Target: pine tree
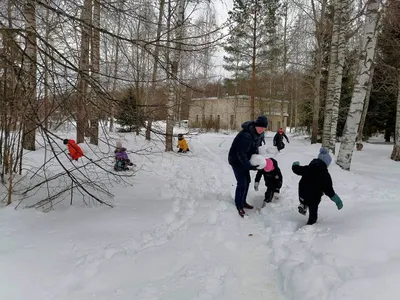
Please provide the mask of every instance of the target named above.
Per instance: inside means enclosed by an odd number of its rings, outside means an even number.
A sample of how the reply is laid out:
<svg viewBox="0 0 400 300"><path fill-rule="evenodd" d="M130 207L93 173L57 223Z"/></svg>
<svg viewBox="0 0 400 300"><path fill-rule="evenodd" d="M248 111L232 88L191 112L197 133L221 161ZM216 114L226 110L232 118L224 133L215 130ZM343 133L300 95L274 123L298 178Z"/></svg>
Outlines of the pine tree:
<svg viewBox="0 0 400 300"><path fill-rule="evenodd" d="M224 48L228 56L224 56L224 68L229 71L233 72L234 81L245 79L250 79L250 93L251 101L250 106L251 118L254 118L254 100L258 74L263 67L263 62L270 59L276 47L276 30L278 19L279 0L233 0L233 8L229 13L229 19L231 23L231 33L227 44Z"/></svg>
<svg viewBox="0 0 400 300"><path fill-rule="evenodd" d="M133 90L129 89L125 97L119 101L118 106L118 110L116 118L118 124L119 124L123 127L128 127L127 131L132 132L138 127L144 127L144 119L143 106L141 106L136 98Z"/></svg>

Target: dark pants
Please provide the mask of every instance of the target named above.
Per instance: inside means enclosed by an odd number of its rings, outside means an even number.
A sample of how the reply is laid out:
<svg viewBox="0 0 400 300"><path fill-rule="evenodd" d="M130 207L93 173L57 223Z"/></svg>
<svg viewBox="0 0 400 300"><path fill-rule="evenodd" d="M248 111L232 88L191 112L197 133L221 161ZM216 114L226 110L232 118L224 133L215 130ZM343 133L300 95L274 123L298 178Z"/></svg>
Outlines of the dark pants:
<svg viewBox="0 0 400 300"><path fill-rule="evenodd" d="M235 195L235 203L238 210L242 210L243 209L246 202L247 195L250 183L251 182L250 171L233 167L233 171L236 179L237 181L237 185Z"/></svg>
<svg viewBox="0 0 400 300"><path fill-rule="evenodd" d="M182 148L179 148L178 152L181 153L186 153L186 152L191 150L187 149L185 152Z"/></svg>
<svg viewBox="0 0 400 300"><path fill-rule="evenodd" d="M265 200L263 201L270 202L271 202L273 198L275 192L278 192L279 194L279 189L277 188L278 184L274 182L270 182L272 183L268 183L267 187L267 191L265 193Z"/></svg>
<svg viewBox="0 0 400 300"><path fill-rule="evenodd" d="M305 198L304 200L300 200L300 203L307 206L309 211L309 216L307 224L310 225L311 225L317 222L318 216L318 209L321 199L320 199L316 201L307 201Z"/></svg>

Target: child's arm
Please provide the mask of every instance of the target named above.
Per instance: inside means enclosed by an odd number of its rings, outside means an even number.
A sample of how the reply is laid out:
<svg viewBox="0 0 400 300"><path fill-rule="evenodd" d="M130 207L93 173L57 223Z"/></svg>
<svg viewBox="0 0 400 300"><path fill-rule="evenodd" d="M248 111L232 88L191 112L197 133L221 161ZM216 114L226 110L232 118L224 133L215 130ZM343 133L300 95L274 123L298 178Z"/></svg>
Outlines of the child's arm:
<svg viewBox="0 0 400 300"><path fill-rule="evenodd" d="M300 167L299 162L298 163L297 161L292 164L292 170L296 175L303 176L307 170L308 168L308 166L301 166Z"/></svg>
<svg viewBox="0 0 400 300"><path fill-rule="evenodd" d="M279 190L282 186L283 182L283 178L280 168L277 169L277 175L275 175L279 177L275 179L277 180L278 182L277 187Z"/></svg>
<svg viewBox="0 0 400 300"><path fill-rule="evenodd" d="M287 142L288 144L289 142L289 140L286 134L284 132L283 135L285 138Z"/></svg>
<svg viewBox="0 0 400 300"><path fill-rule="evenodd" d="M333 186L332 179L329 173L330 172L326 172L323 179L323 193L329 197L330 198L332 198L335 194L335 190L334 192Z"/></svg>

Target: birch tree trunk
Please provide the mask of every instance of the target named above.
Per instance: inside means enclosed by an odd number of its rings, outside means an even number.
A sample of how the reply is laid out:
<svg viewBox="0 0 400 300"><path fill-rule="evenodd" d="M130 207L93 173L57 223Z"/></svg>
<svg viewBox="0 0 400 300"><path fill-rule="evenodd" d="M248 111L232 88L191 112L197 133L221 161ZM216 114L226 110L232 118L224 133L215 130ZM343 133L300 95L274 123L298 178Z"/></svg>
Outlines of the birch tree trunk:
<svg viewBox="0 0 400 300"><path fill-rule="evenodd" d="M90 125L91 123L90 133L91 131L90 140L90 144L98 145L99 125L100 96L101 91L100 84L100 77L99 73L100 69L100 10L100 0L93 0L94 7L93 8L93 24L91 44L91 67L92 85L91 110L91 118Z"/></svg>
<svg viewBox="0 0 400 300"><path fill-rule="evenodd" d="M336 0L334 8L334 19L333 24L331 45L330 54L330 61L328 73L327 87L327 91L324 114L324 120L322 142L322 146L328 148L330 143L331 135L331 125L333 105L333 100L335 92L335 87L337 74L339 70L338 59L339 42L340 28L340 24L343 4L344 0Z"/></svg>
<svg viewBox="0 0 400 300"><path fill-rule="evenodd" d="M340 7L340 13L341 11L339 30L337 49L336 71L336 75L334 79L334 87L333 91L331 120L330 133L330 139L328 148L335 154L336 148L336 144L337 128L339 112L341 93L343 73L344 66L347 41L346 37L347 35L347 29L349 25L350 13L350 5L351 5L349 0L341 0L342 4Z"/></svg>
<svg viewBox="0 0 400 300"><path fill-rule="evenodd" d="M92 0L84 0L84 5L82 9L81 16L82 23L81 24L81 44L80 49L79 70L77 84L77 116L76 120L77 138L76 136L77 143L83 143L84 141L87 124L87 107L86 109L87 101L88 86L89 66L89 53L90 49L91 29L90 27L92 15Z"/></svg>
<svg viewBox="0 0 400 300"><path fill-rule="evenodd" d="M370 78L368 82L367 92L363 108L362 114L358 131L358 135L356 141L362 143L363 137L363 131L365 123L369 105L371 92L372 88L372 82L374 74L374 65L371 70L371 73Z"/></svg>
<svg viewBox="0 0 400 300"><path fill-rule="evenodd" d="M173 51L173 58L168 65L170 65L169 90L167 109L166 139L166 151L173 151L173 137L174 115L175 101L177 96L176 92L178 71L181 53L182 42L183 36L183 26L185 6L185 0L178 0L177 21L175 29L176 31L175 41L176 39L175 45ZM169 17L172 11L169 8ZM171 1L169 0L169 7Z"/></svg>
<svg viewBox="0 0 400 300"><path fill-rule="evenodd" d="M156 90L156 83L158 72L159 56L160 44L160 40L162 29L162 23L164 12L165 0L160 0L159 5L159 11L157 27L156 43L153 56L154 58L152 77L151 87L150 92L150 104L154 104L155 100ZM151 139L152 117L153 119L152 112L149 108L149 103L147 103L146 110L147 108L146 114L148 121L146 131L146 141Z"/></svg>
<svg viewBox="0 0 400 300"><path fill-rule="evenodd" d="M368 82L370 77L376 47L378 30L380 1L378 0L369 0L367 5L366 14L366 20L364 28L363 41L363 46L361 51L357 76L350 106L344 130L344 134L338 155L337 164L342 168L346 170L350 170L352 157L362 112L367 91Z"/></svg>
<svg viewBox="0 0 400 300"><path fill-rule="evenodd" d="M26 41L26 57L24 60L24 70L26 78L25 84L25 94L26 100L25 113L23 123L23 137L22 144L24 149L31 150L35 150L35 140L37 116L37 98L36 79L37 63L36 22L36 1L32 0L26 0L24 9L25 19Z"/></svg>
<svg viewBox="0 0 400 300"><path fill-rule="evenodd" d="M398 94L397 101L396 118L395 133L393 151L392 149L391 159L395 161L400 161L400 69L398 72Z"/></svg>

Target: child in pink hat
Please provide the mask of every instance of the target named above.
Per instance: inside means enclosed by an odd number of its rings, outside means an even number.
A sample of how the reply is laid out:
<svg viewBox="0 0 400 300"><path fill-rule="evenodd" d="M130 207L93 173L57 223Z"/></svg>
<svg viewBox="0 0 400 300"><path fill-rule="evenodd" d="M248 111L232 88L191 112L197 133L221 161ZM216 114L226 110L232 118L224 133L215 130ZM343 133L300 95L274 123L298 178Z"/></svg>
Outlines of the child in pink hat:
<svg viewBox="0 0 400 300"><path fill-rule="evenodd" d="M280 169L276 160L272 158L267 158L265 161L266 163L264 168L258 171L256 175L254 187L255 191L258 191L260 179L263 175L265 183L267 190L265 193L265 197L264 202L270 203L273 198L275 193L279 193L282 186L283 181L283 177Z"/></svg>

